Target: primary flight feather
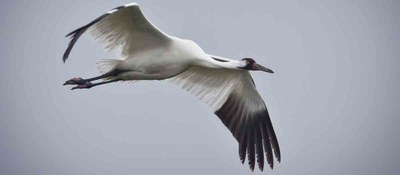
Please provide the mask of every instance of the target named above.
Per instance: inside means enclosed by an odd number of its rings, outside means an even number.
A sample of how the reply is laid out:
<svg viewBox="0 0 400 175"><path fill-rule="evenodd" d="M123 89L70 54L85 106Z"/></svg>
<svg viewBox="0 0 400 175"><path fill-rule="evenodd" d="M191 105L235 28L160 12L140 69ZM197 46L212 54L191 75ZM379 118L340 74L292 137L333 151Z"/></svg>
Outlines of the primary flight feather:
<svg viewBox="0 0 400 175"><path fill-rule="evenodd" d="M252 58L246 58L239 60L233 60L217 56L206 54L197 44L190 40L181 39L164 33L146 19L136 2L122 6L116 7L89 23L67 34L71 39L63 56L63 62L67 60L72 49L81 35L89 30L96 39L102 42L107 50L117 48L121 49L120 57L112 60L98 60L98 69L102 72L100 76L86 79L74 78L67 81L63 85L77 85L71 89L86 89L100 85L118 81L163 80L167 80L176 84L212 107L216 114L230 131L239 144L239 155L243 164L246 158L252 171L257 163L260 170L264 169L264 152L267 163L273 168L273 154L280 161L280 151L279 146L266 105L257 91L249 70L273 73L273 71L258 64ZM100 79L104 80L94 83L92 82Z"/></svg>

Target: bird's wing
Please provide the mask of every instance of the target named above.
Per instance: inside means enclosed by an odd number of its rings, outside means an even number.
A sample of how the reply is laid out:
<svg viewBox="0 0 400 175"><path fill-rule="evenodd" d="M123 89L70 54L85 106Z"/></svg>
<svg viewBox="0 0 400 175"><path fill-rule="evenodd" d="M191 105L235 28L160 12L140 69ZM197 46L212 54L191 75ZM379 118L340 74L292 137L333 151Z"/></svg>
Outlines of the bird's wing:
<svg viewBox="0 0 400 175"><path fill-rule="evenodd" d="M254 170L256 156L258 165L261 170L264 168L264 158L263 154L265 150L267 163L273 168L273 157L272 148L278 161L280 161L280 151L277 139L266 107L264 102L257 91L249 71L214 69L194 66L181 74L170 79L173 82L212 107L217 115L231 132L239 143L239 155L242 163L245 161L246 155L251 169Z"/></svg>
<svg viewBox="0 0 400 175"><path fill-rule="evenodd" d="M169 41L169 36L150 23L144 16L137 3L132 3L126 5L114 8L86 25L79 28L66 35L66 37L71 37L68 47L63 56L63 62L67 59L74 45L78 39L86 30L90 29L94 37L104 43L107 50L111 50L117 47L121 47L122 56L126 56L132 53L139 51L147 50L163 44Z"/></svg>

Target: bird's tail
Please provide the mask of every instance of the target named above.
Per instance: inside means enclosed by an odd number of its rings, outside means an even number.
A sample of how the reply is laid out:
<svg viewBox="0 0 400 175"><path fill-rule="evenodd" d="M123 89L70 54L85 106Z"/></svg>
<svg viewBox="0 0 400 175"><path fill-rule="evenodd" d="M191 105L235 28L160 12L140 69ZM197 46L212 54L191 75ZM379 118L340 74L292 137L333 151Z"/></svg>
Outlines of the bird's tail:
<svg viewBox="0 0 400 175"><path fill-rule="evenodd" d="M115 66L122 60L110 59L99 59L101 60L97 60L96 63L97 67L101 74L107 73L108 72L115 68Z"/></svg>

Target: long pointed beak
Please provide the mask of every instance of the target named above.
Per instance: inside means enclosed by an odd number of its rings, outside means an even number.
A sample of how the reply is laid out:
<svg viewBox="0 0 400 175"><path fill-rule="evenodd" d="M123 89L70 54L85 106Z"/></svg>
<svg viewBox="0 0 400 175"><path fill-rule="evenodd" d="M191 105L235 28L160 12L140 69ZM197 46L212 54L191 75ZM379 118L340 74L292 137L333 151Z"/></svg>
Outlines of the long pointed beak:
<svg viewBox="0 0 400 175"><path fill-rule="evenodd" d="M258 70L270 73L275 73L270 69L265 67L259 64L255 63L254 65L254 69L257 70Z"/></svg>

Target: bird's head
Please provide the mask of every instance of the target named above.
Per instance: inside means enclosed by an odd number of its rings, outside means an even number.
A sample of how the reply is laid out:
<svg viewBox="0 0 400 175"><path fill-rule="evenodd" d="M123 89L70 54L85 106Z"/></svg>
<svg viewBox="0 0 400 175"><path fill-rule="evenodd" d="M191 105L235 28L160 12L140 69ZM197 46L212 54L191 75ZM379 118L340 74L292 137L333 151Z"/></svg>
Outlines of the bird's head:
<svg viewBox="0 0 400 175"><path fill-rule="evenodd" d="M261 65L256 63L252 58L243 58L242 60L245 66L241 67L239 67L239 68L247 70L257 70L266 72L271 73L275 73L272 70Z"/></svg>

